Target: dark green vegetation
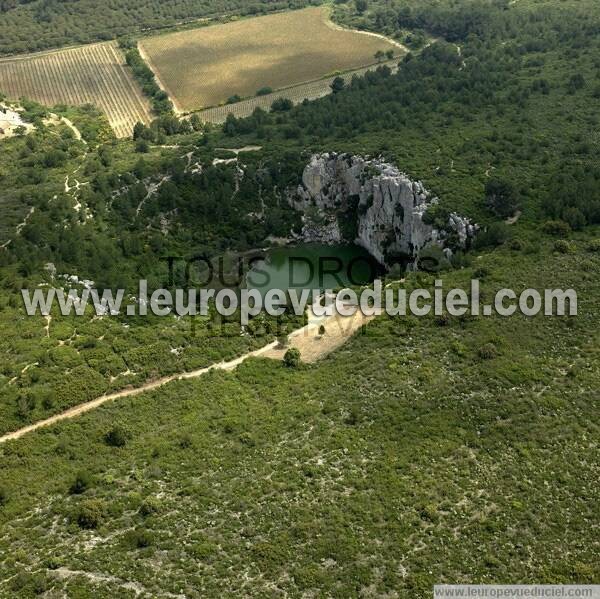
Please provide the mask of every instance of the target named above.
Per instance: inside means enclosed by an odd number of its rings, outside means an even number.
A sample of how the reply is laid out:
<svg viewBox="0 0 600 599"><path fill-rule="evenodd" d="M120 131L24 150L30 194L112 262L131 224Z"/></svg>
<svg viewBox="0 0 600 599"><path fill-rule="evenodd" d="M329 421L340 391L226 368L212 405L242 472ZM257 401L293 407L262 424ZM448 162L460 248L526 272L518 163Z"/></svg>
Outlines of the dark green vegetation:
<svg viewBox="0 0 600 599"><path fill-rule="evenodd" d="M282 201L278 190L299 184L303 164L301 156L291 151L265 163L263 154L251 153L244 156L244 173L240 174L233 164L226 164L234 155L226 150L214 152L219 136L178 136L169 138L170 146L153 145L167 142L163 130L140 127L136 129L136 154L132 142L118 143L105 128L100 135L87 136L83 128L84 140L76 141L68 127L45 127L41 122L42 112L30 119L39 126L37 133L4 141L1 162L6 225L1 242L13 239L7 251L2 254L3 264L15 264L19 275L27 277L48 262L54 262L60 273L78 271L83 277L95 280L101 288L117 285L123 287L143 274L152 280L154 271L164 272L164 265L158 264L161 256L215 255L226 250L242 251L258 247L269 235L285 237L298 222L298 216ZM19 220L24 220L31 208L35 211L28 217L19 234L12 234ZM143 148L137 145L141 141L147 142Z"/></svg>
<svg viewBox="0 0 600 599"><path fill-rule="evenodd" d="M0 5L0 28L2 35L0 42L0 54L21 53L95 41L112 39L143 31L168 27L208 17L219 17L227 15L255 15L275 10L304 7L308 4L307 0L195 0L191 1L181 0L162 2L155 0L121 0L115 3L100 3L94 0L55 1L37 0L1 0Z"/></svg>
<svg viewBox="0 0 600 599"><path fill-rule="evenodd" d="M165 279L165 256L219 255L228 250L244 252L286 234L298 224L280 192L296 185L311 151L335 150L385 155L440 196L443 203L426 218L443 223L452 208L485 225L472 250L442 274L445 288L466 287L473 276L482 280L484 302L499 288L575 288L579 296L578 318L379 318L337 353L315 366L253 359L233 373L215 373L120 402L0 448L0 595L25 597L49 591L82 597L183 594L192 597L254 596L429 597L435 582L593 583L598 581L598 419L600 379L600 232L598 228L597 102L600 69L597 9L592 1L445 2L369 2L338 4L338 21L404 38L411 28L417 44L422 31L445 38L403 61L397 76L383 68L319 101L296 107L281 103L271 115L258 110L249 120L229 119L223 130L181 125L166 116L151 128L137 127L135 141L116 142L92 111L66 111L89 143L77 142L66 128L41 128L34 135L1 143L3 239L14 240L0 255L0 324L1 328L0 419L2 430L12 429L114 388L217 361L286 334L266 321L245 337L229 322L230 338L212 335L221 323L165 320L51 320L24 318L16 291L48 280L45 263L105 286L128 286L144 275L154 286ZM432 275L412 272L404 284L409 288L434 285ZM218 147L264 146L225 165L235 155ZM78 192L64 191L67 176L84 184ZM30 106L30 118L39 123L39 107ZM17 236L14 227L35 207ZM186 282L178 267L174 283Z"/></svg>
<svg viewBox="0 0 600 599"><path fill-rule="evenodd" d="M336 597L383 596L388 592L407 599L430 597L434 582L485 582L590 583L598 581L598 434L600 253L588 251L585 237L575 239L573 254L555 254L551 239L527 243L527 252L505 247L473 259L473 266L445 275L445 286L465 286L479 270L485 296L502 287L576 286L580 294L579 318L449 319L380 318L321 365L290 368L275 362L254 359L231 374L218 373L119 403L0 448L0 485L7 499L0 513L1 581L1 595L32 596L32 589L65 590L70 596L133 597L131 582L150 596L183 593L186 597L299 596L304 592ZM433 284L431 275L410 275L407 288ZM481 350L493 345L494 355Z"/></svg>
<svg viewBox="0 0 600 599"><path fill-rule="evenodd" d="M144 154L133 152L133 142L118 143L106 125L91 127L95 117L87 112L66 111L85 136L78 142L68 127L43 126L41 108L32 105L27 115L39 128L34 134L5 141L0 163L4 173L3 202L6 226L3 242L12 240L6 249L0 249L0 308L2 368L0 375L0 432L6 432L114 390L162 376L201 368L264 345L278 333L298 327L298 320L277 322L261 318L242 336L237 318L225 323L215 318L182 319L94 319L90 310L85 318L63 317L54 310L50 324L44 317L26 318L19 289L34 289L42 284L73 286L62 274L95 281L97 288L125 289L135 298L139 279L148 279L150 290L165 286L186 287L200 279L195 267L186 273L186 261L176 260L170 281L167 257L188 260L202 255L212 260L228 251L242 252L261 246L269 235L285 236L296 223L298 215L282 206L276 189L297 183L301 167L297 156L286 161L261 163L262 157L248 155L243 179L234 165L212 165L215 151L206 138L186 137L174 148L147 147ZM237 267L226 281L237 281Z"/></svg>
<svg viewBox="0 0 600 599"><path fill-rule="evenodd" d="M58 127L48 127L43 124L49 112L46 108L25 101L23 119L35 125L37 129L37 134L13 138L2 142L2 150L0 154L0 245L15 237L14 232L18 224L24 221L30 209L37 206L54 217L57 211L61 211L64 216L68 208L61 199L53 200L54 195L64 193L65 179L71 165L78 164L86 150L85 144L76 141L72 130L65 126ZM54 112L67 117L73 121L86 141L95 146L115 140L107 121L91 106L78 109L69 109L58 106L53 108ZM68 207L71 221L74 217L71 202ZM6 260L5 255L0 260Z"/></svg>
<svg viewBox="0 0 600 599"><path fill-rule="evenodd" d="M226 125L226 133L268 140L283 140L291 146L376 154L383 153L410 174L423 180L450 207L474 216L481 222L489 219L484 188L489 178L502 179L514 187L526 221L535 222L548 217L568 220L573 228L600 222L600 172L598 168L598 99L600 92L600 17L591 2L518 2L508 8L504 3L479 1L454 3L412 2L389 3L372 0L365 15L358 17L351 6L339 8L338 21L393 35L404 27L418 27L449 40L436 42L416 56L408 55L395 76L385 66L322 100L269 116L258 110L253 118L238 121L230 117Z"/></svg>
<svg viewBox="0 0 600 599"><path fill-rule="evenodd" d="M173 115L173 105L169 98L167 93L161 90L152 71L143 60L135 44L134 47L128 48L129 43L123 41L126 51L125 55L127 64L132 70L142 89L143 93L150 98L153 111L157 116L168 115Z"/></svg>

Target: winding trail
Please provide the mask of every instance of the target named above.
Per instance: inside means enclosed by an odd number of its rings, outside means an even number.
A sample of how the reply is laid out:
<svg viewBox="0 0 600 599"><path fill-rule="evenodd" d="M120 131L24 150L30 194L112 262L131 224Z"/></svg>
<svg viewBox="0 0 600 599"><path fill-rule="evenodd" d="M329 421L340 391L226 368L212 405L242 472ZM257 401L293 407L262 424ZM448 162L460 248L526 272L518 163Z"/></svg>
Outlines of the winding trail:
<svg viewBox="0 0 600 599"><path fill-rule="evenodd" d="M343 26L333 21L331 17L331 10L324 21L328 27L333 30L350 32L380 39L396 47L406 53L410 52L409 48L403 44L392 38L379 33L366 30L355 29Z"/></svg>
<svg viewBox="0 0 600 599"><path fill-rule="evenodd" d="M169 376L146 383L139 387L125 390L103 396L91 401L74 407L62 413L41 421L0 437L0 444L20 438L39 429L49 427L62 421L72 419L98 408L104 404L128 397L133 397L148 391L155 390L169 383L176 381L196 378L208 373L212 370L221 370L228 371L233 370L249 358L258 357L278 347L278 342L274 342L260 349L246 354L228 362L223 362L194 371Z"/></svg>
<svg viewBox="0 0 600 599"><path fill-rule="evenodd" d="M138 387L104 395L94 400L76 406L64 412L29 425L21 429L4 435L0 437L0 445L20 438L37 430L49 427L66 420L70 420L100 407L105 404L121 399L135 396L158 389L172 382L198 378L214 370L231 371L250 358L261 357L282 360L288 348L294 347L300 350L304 362L312 363L330 353L342 345L362 326L368 323L374 317L364 316L359 309L354 316L341 316L337 310L332 316L316 316L312 307L308 313L308 324L289 335L289 345L283 349L277 340L257 350L251 351L232 360L219 363L193 371L168 376L145 383ZM318 334L321 325L325 327L325 335Z"/></svg>

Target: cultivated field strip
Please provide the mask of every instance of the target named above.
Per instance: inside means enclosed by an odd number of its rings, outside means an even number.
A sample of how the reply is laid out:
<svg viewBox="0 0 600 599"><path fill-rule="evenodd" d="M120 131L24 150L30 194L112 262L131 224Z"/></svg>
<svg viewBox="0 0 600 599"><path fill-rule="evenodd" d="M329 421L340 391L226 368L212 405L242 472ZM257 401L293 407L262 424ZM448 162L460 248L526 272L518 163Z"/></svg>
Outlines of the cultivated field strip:
<svg viewBox="0 0 600 599"><path fill-rule="evenodd" d="M0 91L11 99L28 98L50 107L59 104L82 105L93 104L105 113L117 137L129 137L136 122L150 123L151 118L149 105L126 67L123 55L114 41L51 52L23 56L0 60Z"/></svg>
<svg viewBox="0 0 600 599"><path fill-rule="evenodd" d="M305 99L312 100L324 97L331 93L331 85L335 77L322 79L294 86L266 95L252 98L236 103L211 108L197 113L204 122L219 124L224 123L229 113L238 118L249 117L257 107L268 111L276 99L285 98L292 100L296 104L301 102ZM363 76L367 71L376 69L380 64L363 68L340 75L348 84L354 75ZM397 70L397 60L384 63L393 70Z"/></svg>
<svg viewBox="0 0 600 599"><path fill-rule="evenodd" d="M271 14L188 30L143 38L139 44L140 50L165 90L183 112L197 111L220 105L232 96L251 97L259 90L267 87L278 90L317 80L337 71L346 72L373 64L375 53L391 51L397 53L405 51L402 46L382 36L370 35L336 26L330 21L330 8L322 6Z"/></svg>

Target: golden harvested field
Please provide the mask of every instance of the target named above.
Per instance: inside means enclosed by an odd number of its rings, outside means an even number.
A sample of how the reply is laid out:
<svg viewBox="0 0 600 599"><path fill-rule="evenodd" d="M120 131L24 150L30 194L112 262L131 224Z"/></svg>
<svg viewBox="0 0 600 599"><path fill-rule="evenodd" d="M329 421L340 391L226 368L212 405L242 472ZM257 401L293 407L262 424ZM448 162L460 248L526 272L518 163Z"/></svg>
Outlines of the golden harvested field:
<svg viewBox="0 0 600 599"><path fill-rule="evenodd" d="M82 105L92 103L104 112L117 136L124 137L131 135L134 126L137 121L148 123L151 119L149 105L125 63L124 57L114 41L50 52L22 56L0 60L0 92L14 100L25 97L50 107L56 104Z"/></svg>
<svg viewBox="0 0 600 599"><path fill-rule="evenodd" d="M329 9L317 7L243 20L180 32L150 37L139 42L140 51L180 110L186 112L220 104L236 94L242 97L254 96L256 91L266 86L277 89L319 79L335 72L355 69L375 63L374 54L379 50L386 51L391 49L399 54L400 46L375 35L341 29L329 21Z"/></svg>

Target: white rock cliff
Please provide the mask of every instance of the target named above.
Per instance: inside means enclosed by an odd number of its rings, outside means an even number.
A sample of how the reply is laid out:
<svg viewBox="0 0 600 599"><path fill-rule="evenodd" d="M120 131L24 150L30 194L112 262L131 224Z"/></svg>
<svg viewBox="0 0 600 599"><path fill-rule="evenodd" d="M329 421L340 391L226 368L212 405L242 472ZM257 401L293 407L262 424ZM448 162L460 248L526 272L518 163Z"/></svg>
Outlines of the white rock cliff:
<svg viewBox="0 0 600 599"><path fill-rule="evenodd" d="M288 195L291 205L303 213L303 225L302 238L307 241L331 244L353 241L367 250L383 265L389 265L393 255L416 259L422 249L433 244L443 248L448 246L447 242L452 236L454 246L465 248L477 229L469 220L454 213L449 215L447 225L438 229L424 221L423 216L428 209L438 203L438 198L432 196L423 186L421 182L413 181L396 167L381 160L343 154L326 153L314 155L304 170L302 184Z"/></svg>

